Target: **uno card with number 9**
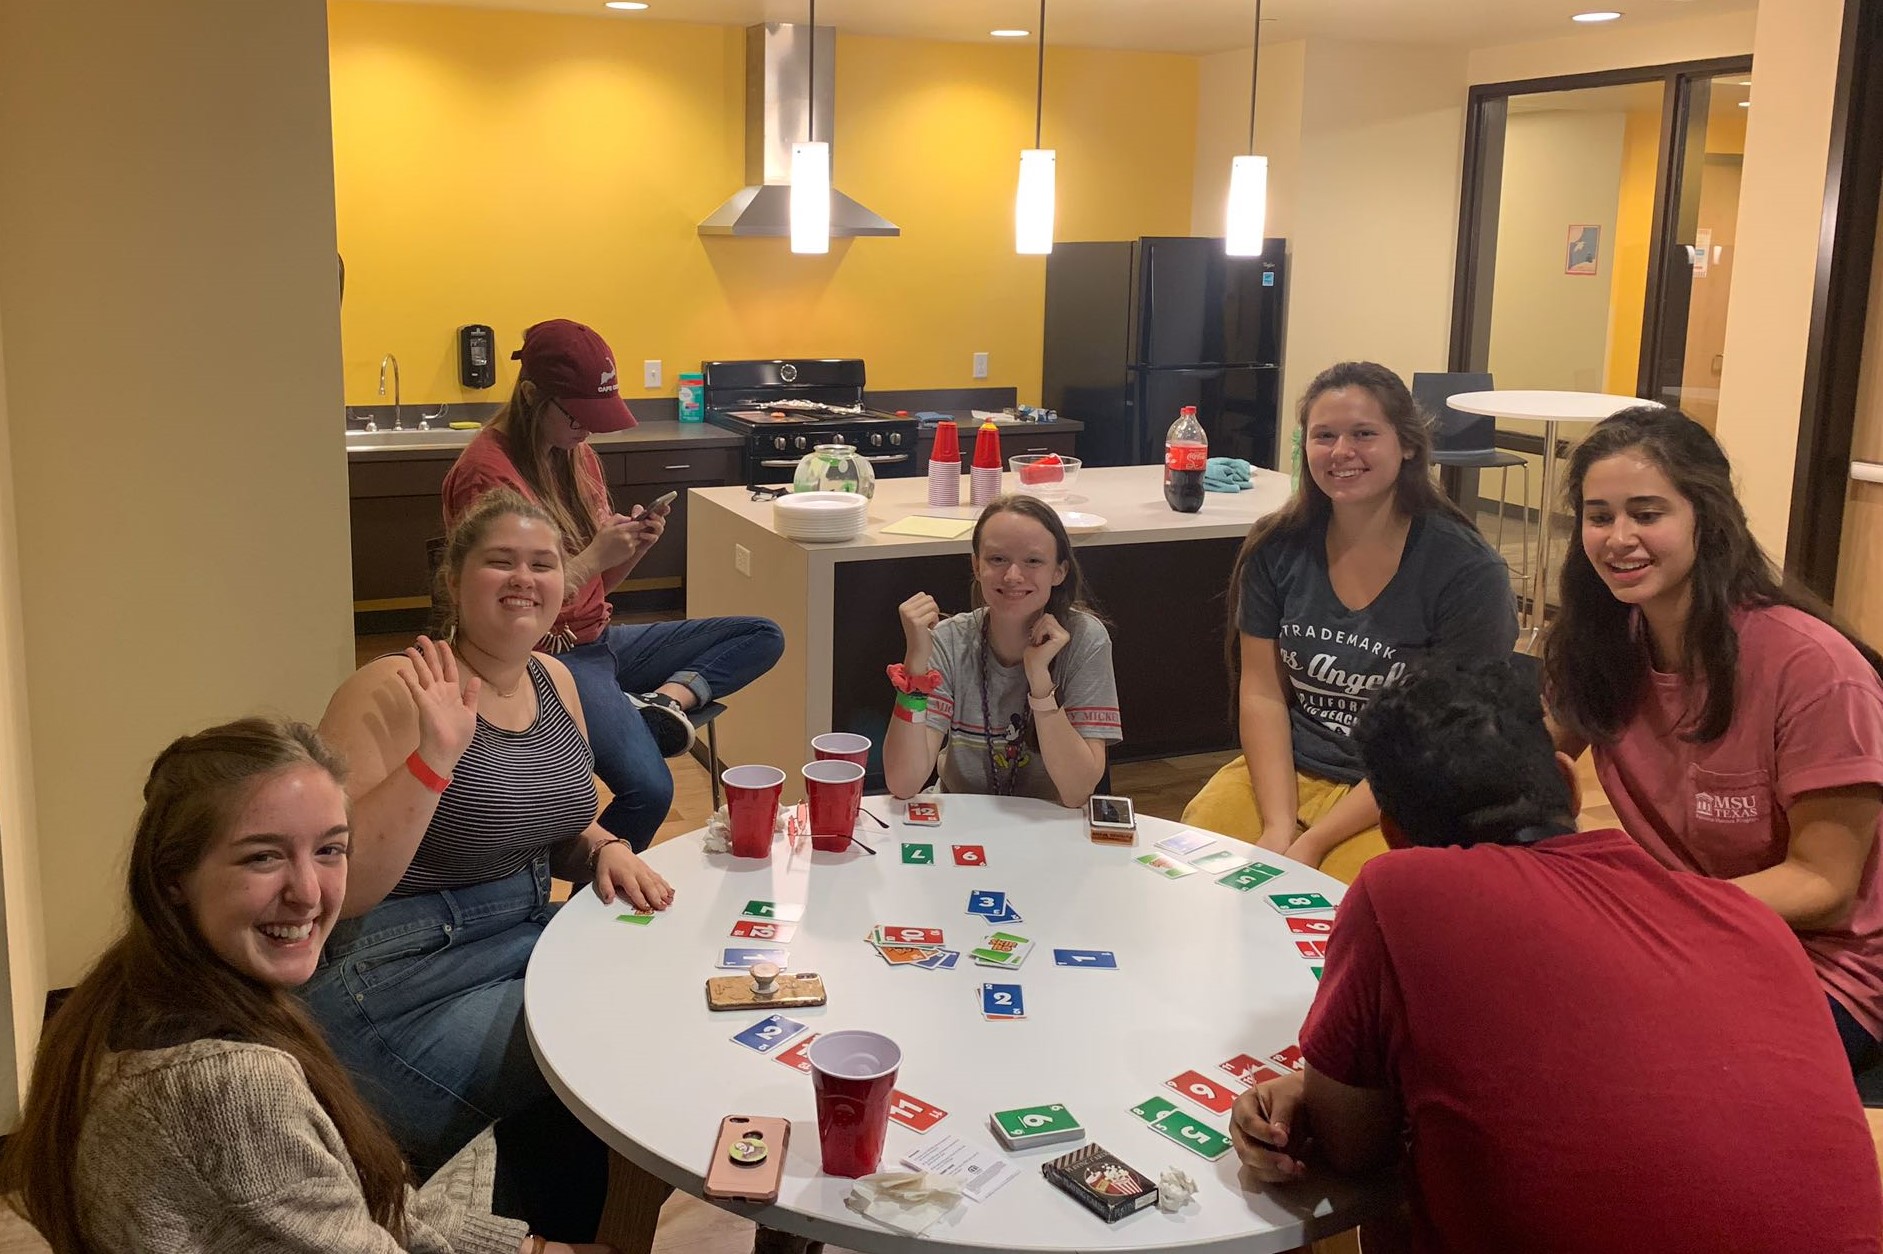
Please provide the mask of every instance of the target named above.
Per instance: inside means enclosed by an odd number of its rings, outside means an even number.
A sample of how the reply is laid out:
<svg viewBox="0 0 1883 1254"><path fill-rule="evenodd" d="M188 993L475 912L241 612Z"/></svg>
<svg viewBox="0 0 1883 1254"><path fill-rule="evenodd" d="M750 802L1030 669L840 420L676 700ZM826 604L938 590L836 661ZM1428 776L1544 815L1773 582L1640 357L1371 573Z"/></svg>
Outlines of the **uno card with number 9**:
<svg viewBox="0 0 1883 1254"><path fill-rule="evenodd" d="M761 1054L766 1054L805 1030L806 1024L775 1014L753 1024L729 1039Z"/></svg>
<svg viewBox="0 0 1883 1254"><path fill-rule="evenodd" d="M1049 1143L1077 1136L1082 1130L1078 1121L1064 1105L1054 1104L995 1111L991 1117L994 1126L1009 1145Z"/></svg>
<svg viewBox="0 0 1883 1254"><path fill-rule="evenodd" d="M1165 1082L1169 1088L1215 1114L1226 1114L1234 1104L1235 1094L1230 1087L1210 1080L1193 1069L1182 1073Z"/></svg>
<svg viewBox="0 0 1883 1254"><path fill-rule="evenodd" d="M1294 934L1325 936L1331 934L1333 927L1333 919L1297 916L1288 918L1287 923L1289 931Z"/></svg>

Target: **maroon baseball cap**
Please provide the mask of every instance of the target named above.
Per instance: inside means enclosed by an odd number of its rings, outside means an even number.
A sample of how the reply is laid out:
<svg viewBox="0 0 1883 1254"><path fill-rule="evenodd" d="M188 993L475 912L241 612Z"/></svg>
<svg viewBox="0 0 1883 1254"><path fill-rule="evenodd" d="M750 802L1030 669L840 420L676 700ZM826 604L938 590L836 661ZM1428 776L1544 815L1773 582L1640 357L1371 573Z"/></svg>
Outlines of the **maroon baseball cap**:
<svg viewBox="0 0 1883 1254"><path fill-rule="evenodd" d="M535 324L525 331L523 347L511 355L522 363L521 374L559 404L580 427L595 434L619 431L638 425L635 418L620 397L616 365L611 349L595 331L584 325L568 320L556 319Z"/></svg>

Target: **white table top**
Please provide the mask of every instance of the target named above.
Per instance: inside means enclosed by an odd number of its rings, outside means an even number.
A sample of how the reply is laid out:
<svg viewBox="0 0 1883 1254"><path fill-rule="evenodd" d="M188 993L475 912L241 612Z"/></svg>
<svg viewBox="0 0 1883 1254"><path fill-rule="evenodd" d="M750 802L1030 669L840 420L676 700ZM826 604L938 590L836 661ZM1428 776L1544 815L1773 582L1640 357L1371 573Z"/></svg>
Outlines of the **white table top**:
<svg viewBox="0 0 1883 1254"><path fill-rule="evenodd" d="M1654 403L1635 397L1573 391L1534 390L1494 390L1462 393L1447 398L1446 405L1460 412L1513 419L1591 423L1598 422L1625 408Z"/></svg>
<svg viewBox="0 0 1883 1254"><path fill-rule="evenodd" d="M1178 1098L1163 1082L1190 1068L1227 1081L1218 1064L1240 1053L1263 1057L1293 1043L1317 983L1268 893L1313 891L1338 902L1344 886L1316 871L1264 854L1288 873L1246 893L1219 885L1208 870L1172 882L1132 861L1181 827L1143 817L1135 849L1092 845L1080 814L1036 800L949 795L941 827L859 827L877 854L792 852L780 842L768 863L702 853L697 833L656 847L646 857L677 889L674 906L647 926L625 925L589 891L563 906L535 948L526 980L525 1010L535 1056L553 1087L583 1122L623 1155L672 1185L698 1195L720 1119L727 1114L785 1115L795 1124L778 1206L724 1205L769 1226L876 1254L909 1251L1280 1251L1352 1225L1380 1203L1364 1188L1326 1180L1245 1193L1233 1150L1212 1164L1164 1139L1130 1114L1132 1105L1160 1095L1221 1131L1228 1121ZM986 1123L993 1110L1064 1102L1096 1142L1153 1179L1174 1165L1199 1182L1199 1195L1176 1215L1148 1209L1109 1226L1040 1176L1039 1164L1077 1147L1068 1143L1008 1155L1020 1174L985 1202L965 1201L917 1241L846 1210L851 1181L821 1174L811 1079L772 1056L750 1052L728 1038L764 1017L763 1012L709 1012L702 989L724 947L763 945L728 935L750 899L805 904L788 969L822 973L830 1004L781 1012L820 1033L849 1027L884 1031L904 1049L897 1089L949 1113L923 1136L891 1122L882 1167L948 1135L1002 1153ZM1004 890L1024 921L1004 927L1036 941L1022 968L1008 972L974 965L968 954L992 928L964 911L971 890ZM887 966L863 937L877 924L941 927L962 959L949 971ZM983 981L1021 984L1027 1018L1010 1023L983 1020L976 992ZM1067 969L1054 965L1053 947L1115 950L1118 970ZM901 842L933 844L937 865L903 864ZM955 866L954 843L983 845L986 866ZM888 818L893 804L877 796L865 806Z"/></svg>

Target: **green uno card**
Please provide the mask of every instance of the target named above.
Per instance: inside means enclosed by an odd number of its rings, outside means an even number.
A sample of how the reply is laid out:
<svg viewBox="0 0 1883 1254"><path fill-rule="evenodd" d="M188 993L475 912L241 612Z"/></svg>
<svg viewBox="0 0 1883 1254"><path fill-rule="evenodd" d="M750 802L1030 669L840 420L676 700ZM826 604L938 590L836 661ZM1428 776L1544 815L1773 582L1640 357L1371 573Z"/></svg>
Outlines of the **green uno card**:
<svg viewBox="0 0 1883 1254"><path fill-rule="evenodd" d="M795 904L784 904L763 900L748 901L741 912L741 917L765 920L775 920L783 922L796 922L802 919L804 906Z"/></svg>
<svg viewBox="0 0 1883 1254"><path fill-rule="evenodd" d="M1160 1134L1204 1158L1213 1161L1231 1149L1231 1142L1224 1133L1191 1117L1166 1099L1154 1097L1133 1107L1131 1112Z"/></svg>
<svg viewBox="0 0 1883 1254"><path fill-rule="evenodd" d="M929 844L909 843L904 842L901 846L903 864L915 864L932 865L934 861L933 845Z"/></svg>
<svg viewBox="0 0 1883 1254"><path fill-rule="evenodd" d="M1056 1104L1004 1110L993 1112L992 1118L1007 1140L1018 1145L1032 1139L1080 1131L1081 1125L1066 1107Z"/></svg>
<svg viewBox="0 0 1883 1254"><path fill-rule="evenodd" d="M1309 969L1318 983L1322 980L1323 970L1323 966L1314 966Z"/></svg>
<svg viewBox="0 0 1883 1254"><path fill-rule="evenodd" d="M1300 913L1331 911L1335 909L1334 904L1321 894L1317 893L1270 894L1268 900L1274 909L1285 915Z"/></svg>
<svg viewBox="0 0 1883 1254"><path fill-rule="evenodd" d="M1282 869L1257 861L1241 867L1217 879L1217 883L1245 893L1284 873Z"/></svg>
<svg viewBox="0 0 1883 1254"><path fill-rule="evenodd" d="M651 923L656 915L652 912L634 911L617 915L617 921L634 925L646 925Z"/></svg>

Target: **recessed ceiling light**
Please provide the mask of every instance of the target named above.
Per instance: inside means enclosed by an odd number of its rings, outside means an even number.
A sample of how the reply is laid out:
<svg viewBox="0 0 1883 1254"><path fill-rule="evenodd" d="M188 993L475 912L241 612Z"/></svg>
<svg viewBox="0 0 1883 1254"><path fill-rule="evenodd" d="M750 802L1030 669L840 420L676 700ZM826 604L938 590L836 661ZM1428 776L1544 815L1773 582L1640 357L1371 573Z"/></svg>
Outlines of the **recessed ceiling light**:
<svg viewBox="0 0 1883 1254"><path fill-rule="evenodd" d="M989 32L992 37L1003 38L1022 38L1030 36L1031 31L1016 29L996 29Z"/></svg>
<svg viewBox="0 0 1883 1254"><path fill-rule="evenodd" d="M1571 20L1580 23L1596 23L1612 21L1620 18L1625 15L1619 11L1592 11L1573 14Z"/></svg>
<svg viewBox="0 0 1883 1254"><path fill-rule="evenodd" d="M649 5L641 0L605 0L604 7L615 10L634 11L649 9Z"/></svg>

